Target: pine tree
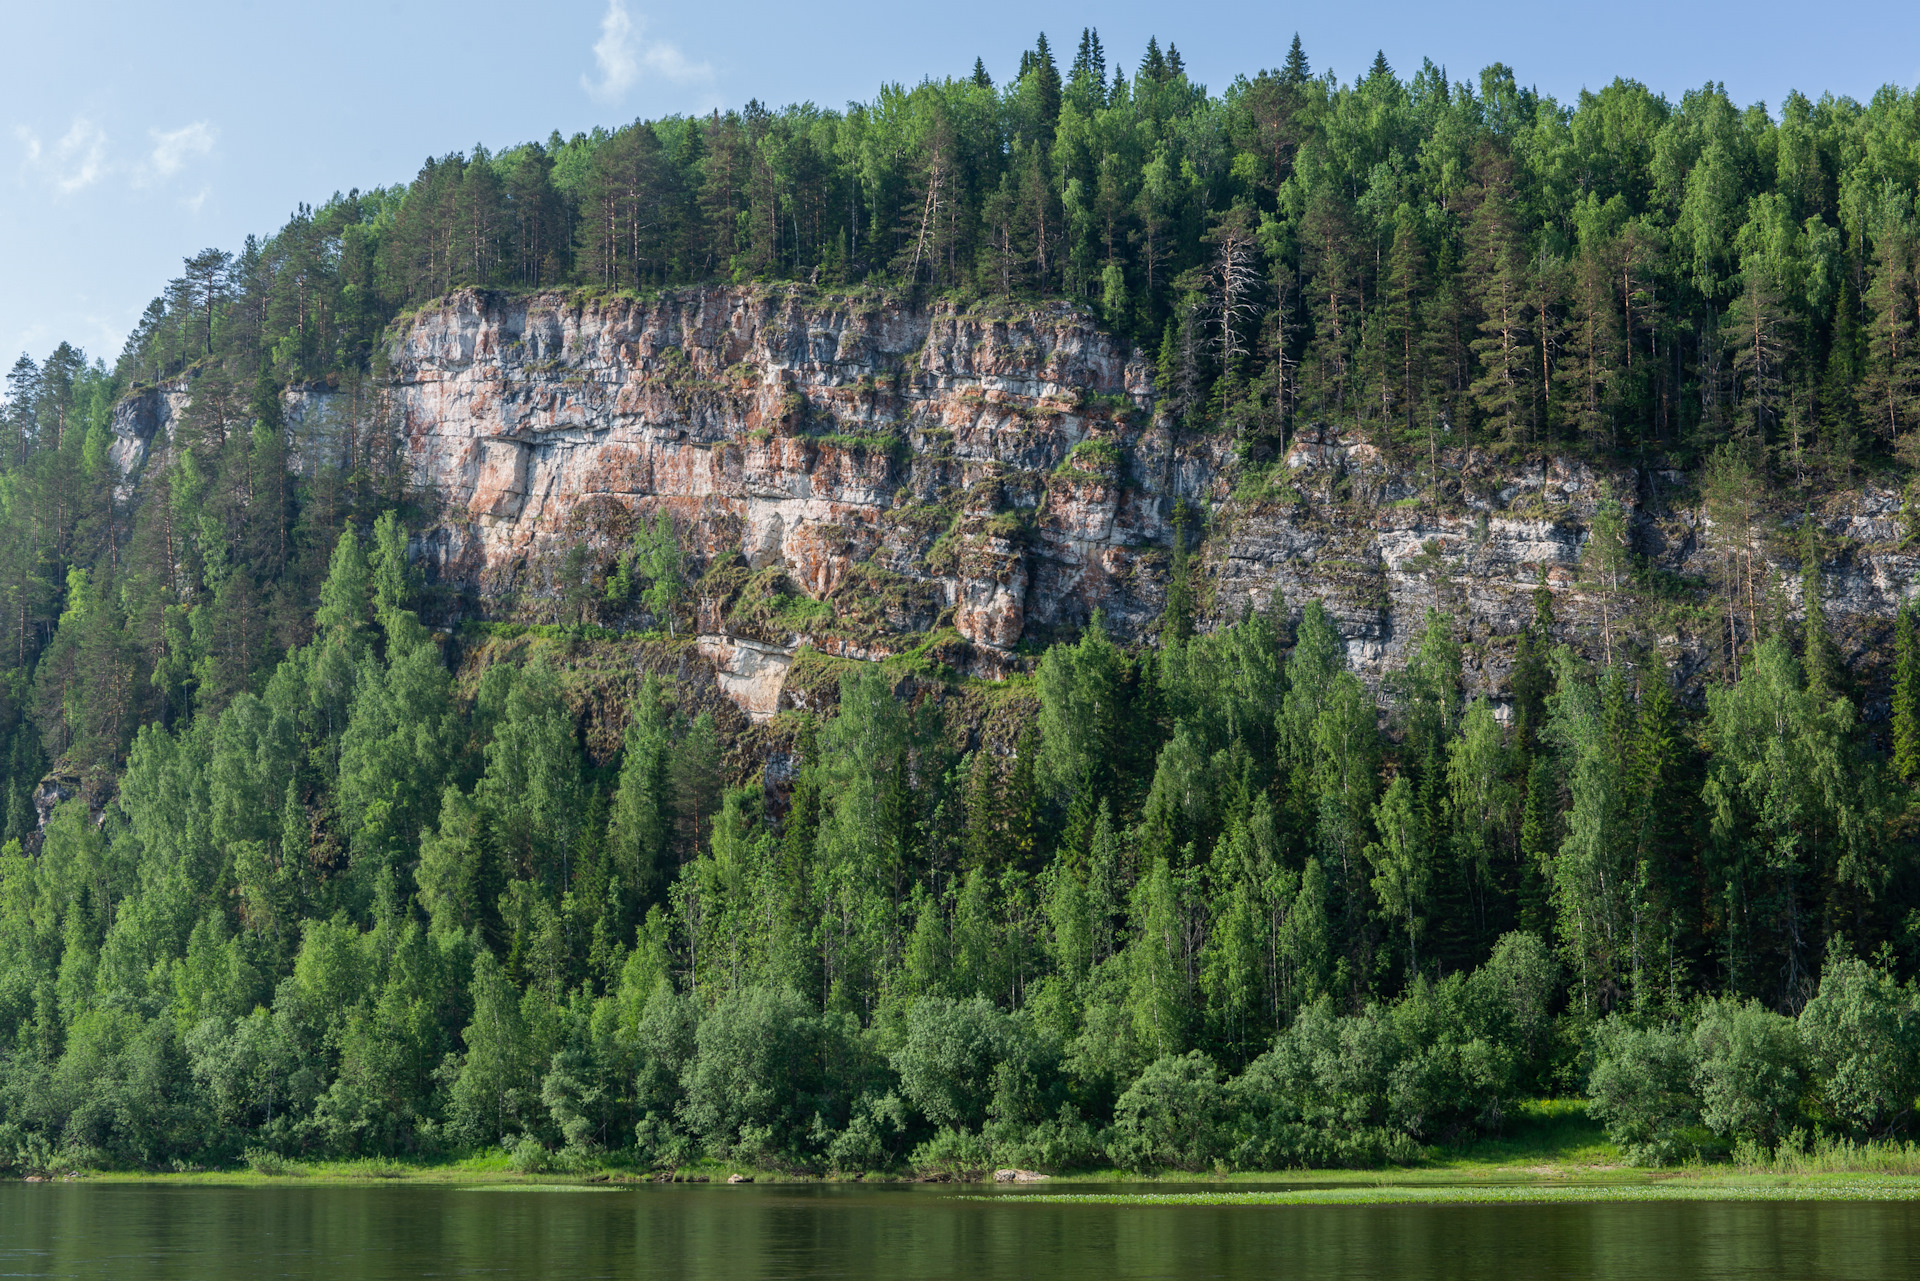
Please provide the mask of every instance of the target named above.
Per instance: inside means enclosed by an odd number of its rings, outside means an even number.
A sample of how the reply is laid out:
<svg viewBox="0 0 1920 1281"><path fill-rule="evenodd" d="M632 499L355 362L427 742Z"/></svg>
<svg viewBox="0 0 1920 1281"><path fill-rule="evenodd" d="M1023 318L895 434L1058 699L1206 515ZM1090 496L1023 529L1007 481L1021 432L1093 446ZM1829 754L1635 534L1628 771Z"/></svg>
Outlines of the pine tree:
<svg viewBox="0 0 1920 1281"><path fill-rule="evenodd" d="M185 276L192 288L193 307L198 314L202 350L207 356L213 353L213 340L216 314L226 295L233 258L230 252L210 247L185 260Z"/></svg>
<svg viewBox="0 0 1920 1281"><path fill-rule="evenodd" d="M1865 434L1862 425L1863 406L1857 391L1867 361L1865 337L1860 320L1860 301L1851 275L1845 275L1835 293L1829 352L1817 386L1818 436L1825 465L1843 484L1848 483Z"/></svg>
<svg viewBox="0 0 1920 1281"><path fill-rule="evenodd" d="M1166 63L1164 55L1158 44L1156 35L1150 37L1137 72L1137 79L1157 85L1164 82L1166 75Z"/></svg>
<svg viewBox="0 0 1920 1281"><path fill-rule="evenodd" d="M1121 840L1115 827L1110 799L1101 797L1090 845L1087 882L1088 908L1091 925L1090 951L1093 962L1097 964L1112 954L1114 922L1127 896L1127 880L1122 862Z"/></svg>
<svg viewBox="0 0 1920 1281"><path fill-rule="evenodd" d="M1038 772L1041 739L1034 727L1029 726L1020 736L1006 782L1002 807L1005 836L1006 861L1012 867L1030 870L1041 844L1043 819Z"/></svg>
<svg viewBox="0 0 1920 1281"><path fill-rule="evenodd" d="M1000 791L992 752L984 741L971 753L965 787L965 827L962 852L963 870L978 868L994 871L1002 865L1003 831Z"/></svg>
<svg viewBox="0 0 1920 1281"><path fill-rule="evenodd" d="M1778 293L1760 269L1746 271L1746 287L1726 313L1723 335L1738 386L1743 421L1750 440L1763 448L1779 435L1784 416L1786 395L1785 368L1793 348L1788 317Z"/></svg>
<svg viewBox="0 0 1920 1281"><path fill-rule="evenodd" d="M1068 77L1066 96L1084 114L1088 115L1106 105L1106 59L1097 30L1092 28L1083 28L1079 46Z"/></svg>
<svg viewBox="0 0 1920 1281"><path fill-rule="evenodd" d="M1639 973L1634 998L1644 1006L1661 987L1671 994L1680 988L1686 949L1699 936L1695 894L1689 880L1693 869L1692 828L1699 783L1687 771L1687 747L1681 713L1665 671L1657 664L1642 672L1639 682L1639 704L1629 756L1629 796L1636 839L1637 873L1645 892L1636 908L1635 949ZM1645 972L1650 969L1664 971L1658 984Z"/></svg>
<svg viewBox="0 0 1920 1281"><path fill-rule="evenodd" d="M1038 37L1035 48L1023 58L1021 77L1023 81L1030 74L1037 139L1043 147L1051 147L1062 104L1062 81L1054 60L1044 31Z"/></svg>
<svg viewBox="0 0 1920 1281"><path fill-rule="evenodd" d="M1320 409L1336 414L1345 408L1362 326L1363 272L1367 258L1356 232L1354 206L1339 185L1316 186L1300 226L1301 252L1313 278L1309 306L1315 335L1310 353Z"/></svg>
<svg viewBox="0 0 1920 1281"><path fill-rule="evenodd" d="M1611 256L1613 248L1596 215L1582 231L1580 249L1570 268L1570 305L1563 358L1555 372L1575 437L1593 447L1617 448L1619 440L1616 386L1621 372L1621 310L1614 293L1615 269Z"/></svg>

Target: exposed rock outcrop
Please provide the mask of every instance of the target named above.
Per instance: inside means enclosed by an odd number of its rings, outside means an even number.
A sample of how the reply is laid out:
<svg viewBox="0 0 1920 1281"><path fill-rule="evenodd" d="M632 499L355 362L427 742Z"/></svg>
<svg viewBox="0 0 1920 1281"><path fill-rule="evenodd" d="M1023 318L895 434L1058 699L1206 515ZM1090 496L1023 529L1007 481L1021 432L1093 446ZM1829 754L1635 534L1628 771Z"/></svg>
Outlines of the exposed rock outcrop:
<svg viewBox="0 0 1920 1281"><path fill-rule="evenodd" d="M181 419L191 395L191 383L183 378L148 388L119 402L114 409L111 420L113 439L109 454L120 480L117 496L123 502L130 498L156 439L166 442Z"/></svg>
<svg viewBox="0 0 1920 1281"><path fill-rule="evenodd" d="M1019 647L1081 628L1096 609L1125 638L1151 633L1164 604L1175 498L1185 498L1205 519L1193 567L1203 626L1283 599L1290 612L1319 597L1339 621L1354 667L1372 680L1403 662L1429 605L1460 618L1472 685L1499 690L1544 569L1562 638L1598 655L1611 632L1602 597L1579 576L1582 545L1603 488L1630 508L1634 543L1665 584L1643 626L1686 680L1705 669L1725 639L1705 586L1715 545L1685 475L1651 468L1602 474L1587 464L1541 455L1518 463L1459 445L1399 460L1356 436L1297 430L1285 458L1259 474L1240 466L1225 435L1178 431L1154 406L1148 364L1070 306L965 309L790 288L712 287L646 298L458 293L396 323L378 406L311 387L289 396L289 418L336 442L354 421L377 419L400 435L407 467L438 502L439 519L415 547L432 575L467 612L554 622L592 598L640 522L669 511L702 576L692 608L699 644L726 692L757 720L788 704L781 688L798 645L864 658L925 646L959 669L997 675L1020 665ZM1906 548L1898 495L1875 487L1835 496L1815 514L1826 532L1828 608L1850 653L1865 651L1912 589L1920 558ZM187 389L176 385L126 403L115 419L116 455L132 474L158 432L178 419ZM1789 538L1761 548L1775 589L1794 607L1800 590Z"/></svg>
<svg viewBox="0 0 1920 1281"><path fill-rule="evenodd" d="M1157 492L1052 475L1083 440L1133 438L1150 404L1145 363L1068 308L999 317L714 288L655 300L578 303L558 296L498 302L469 292L414 317L397 342L391 393L417 477L440 495L447 522L428 547L442 578L487 598L533 602L545 594L554 548L584 540L610 559L641 515L667 508L705 561L736 554L753 571L779 567L797 591L816 599L885 601L891 616L855 633L885 652L891 639L951 623L969 642L1003 652L1017 644L1030 623L1075 622L1073 602L1033 600L1033 557L1083 556L1087 548L1158 557L1165 534ZM1033 538L1037 517L1053 489L1090 511L1069 520L1059 541Z"/></svg>

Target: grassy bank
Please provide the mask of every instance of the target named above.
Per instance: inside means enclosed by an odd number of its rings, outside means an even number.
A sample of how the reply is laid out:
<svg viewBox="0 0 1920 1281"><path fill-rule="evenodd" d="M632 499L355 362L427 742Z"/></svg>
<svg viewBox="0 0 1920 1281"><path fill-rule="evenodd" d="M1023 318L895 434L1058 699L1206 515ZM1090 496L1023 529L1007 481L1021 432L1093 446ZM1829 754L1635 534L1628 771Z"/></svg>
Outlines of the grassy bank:
<svg viewBox="0 0 1920 1281"><path fill-rule="evenodd" d="M1148 1175L1117 1169L1080 1170L1053 1175L1044 1186L1023 1185L1020 1196L1047 1202L1245 1205L1686 1200L1920 1200L1920 1146L1909 1144L1829 1145L1809 1150L1789 1144L1770 1156L1743 1151L1671 1168L1627 1165L1579 1101L1542 1100L1526 1104L1509 1117L1500 1135L1457 1147L1432 1147L1417 1164L1371 1169L1299 1169L1276 1171L1177 1171ZM256 1152L233 1169L77 1172L88 1180L233 1185L401 1182L459 1187L583 1188L667 1181L724 1184L735 1174L759 1183L908 1182L918 1176L896 1172L821 1177L708 1161L665 1172L612 1158L530 1169L504 1152L490 1152L454 1160L372 1159L307 1163ZM990 1185L991 1171L979 1171L968 1182Z"/></svg>
<svg viewBox="0 0 1920 1281"><path fill-rule="evenodd" d="M1920 1200L1920 1178L1875 1175L1762 1176L1738 1175L1714 1177L1671 1177L1654 1180L1556 1183L1538 1177L1514 1182L1424 1184L1392 1180L1367 1186L1334 1186L1249 1190L1215 1188L1160 1192L1043 1192L1020 1197L1021 1202L1150 1205L1266 1206L1336 1204L1582 1203L1669 1201L1853 1201Z"/></svg>

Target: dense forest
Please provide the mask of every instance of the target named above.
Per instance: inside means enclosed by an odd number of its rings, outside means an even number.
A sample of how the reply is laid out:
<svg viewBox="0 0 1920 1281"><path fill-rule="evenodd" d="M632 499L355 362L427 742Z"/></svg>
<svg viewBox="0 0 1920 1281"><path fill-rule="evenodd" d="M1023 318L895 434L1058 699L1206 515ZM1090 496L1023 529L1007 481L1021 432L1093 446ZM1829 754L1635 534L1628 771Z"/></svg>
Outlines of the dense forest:
<svg viewBox="0 0 1920 1281"><path fill-rule="evenodd" d="M1387 446L1448 439L1687 456L1733 440L1800 482L1815 470L1842 478L1895 454L1920 419L1920 97L1889 86L1869 103L1789 95L1776 116L1709 85L1673 103L1627 80L1563 105L1522 87L1504 65L1459 82L1429 63L1404 82L1380 59L1354 82L1314 76L1298 41L1282 65L1212 96L1186 78L1177 49L1150 46L1130 81L1089 30L1063 76L1043 38L1003 88L979 65L971 78L886 87L875 101L836 112L809 105L637 122L621 129L430 159L410 185L338 196L235 255L205 250L150 308L117 367L122 380L164 378L219 352L284 384L368 369L388 319L462 285L647 291L691 281L780 279L831 287L871 283L964 297L1022 295L1075 298L1159 359L1161 397L1173 410L1234 431L1257 456L1302 421L1364 424Z"/></svg>
<svg viewBox="0 0 1920 1281"><path fill-rule="evenodd" d="M1316 602L1212 621L1196 615L1183 520L1157 642L1125 649L1095 622L999 685L907 663L841 663L831 713L781 713L795 747L791 778L747 786L713 718L671 680L625 691L618 747L591 751L580 727L585 653L684 650L692 560L667 520L643 528L584 608L647 630L434 628L444 603L408 558L409 531L431 517L378 410L389 323L456 286L646 291L719 280L885 290L895 298L1073 299L1156 356L1160 406L1258 465L1308 423L1365 432L1395 459L1454 444L1699 466L1722 517L1757 525L1823 487L1906 478L1920 419L1920 95L1737 108L1714 86L1672 102L1622 81L1566 107L1518 86L1511 72L1313 77L1303 52L1214 98L1153 44L1129 81L1087 31L1065 75L1043 39L1003 87L984 68L836 111L746 109L430 160L411 185L335 198L239 251L194 254L110 368L66 346L9 374L0 447L0 712L6 843L0 854L0 1161L26 1169L502 1150L529 1169L615 1158L653 1169L701 1158L804 1171L1271 1167L1394 1160L1487 1131L1528 1097L1583 1094L1631 1156L1887 1136L1905 1129L1920 1091L1920 902L1912 785L1920 771L1920 639L1903 611L1881 689L1863 690L1823 619L1820 537L1801 520L1802 610L1750 597L1699 708L1680 701L1635 601L1653 586L1620 536L1588 542L1587 582L1616 604L1601 664L1552 643L1554 594L1543 581L1508 690L1467 698L1456 622L1435 610L1406 669L1370 691ZM187 408L138 476L119 475L110 420L123 395L157 381L186 387ZM365 396L360 427L325 440L287 427L287 393L321 381Z"/></svg>

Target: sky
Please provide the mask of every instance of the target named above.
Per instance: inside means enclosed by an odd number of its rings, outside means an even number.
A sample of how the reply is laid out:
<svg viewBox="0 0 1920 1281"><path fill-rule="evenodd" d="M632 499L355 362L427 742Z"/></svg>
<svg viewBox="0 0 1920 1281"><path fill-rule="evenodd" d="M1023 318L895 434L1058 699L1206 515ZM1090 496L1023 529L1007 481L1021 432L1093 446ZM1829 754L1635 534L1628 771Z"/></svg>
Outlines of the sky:
<svg viewBox="0 0 1920 1281"><path fill-rule="evenodd" d="M1565 101L1624 75L1671 96L1719 80L1737 102L1777 104L1789 90L1867 98L1883 84L1920 85L1920 5L1913 1L1619 0L1604 6L1520 6L1476 0L1352 0L1311 6L978 0L956 6L848 1L814 8L761 0L669 5L639 0L456 0L203 0L199 3L4 0L0 13L8 53L0 97L0 365L24 350L38 359L64 339L112 361L145 306L192 252L273 232L301 202L322 203L332 192L410 180L426 157L486 144L491 148L646 117L761 101L835 106L872 97L881 83L970 73L976 55L1003 82L1042 29L1064 65L1088 24L1130 75L1150 34L1177 44L1193 77L1218 92L1237 75L1279 65L1296 30L1316 71L1354 78L1380 49L1404 77L1428 57L1458 77L1500 60L1523 82Z"/></svg>

